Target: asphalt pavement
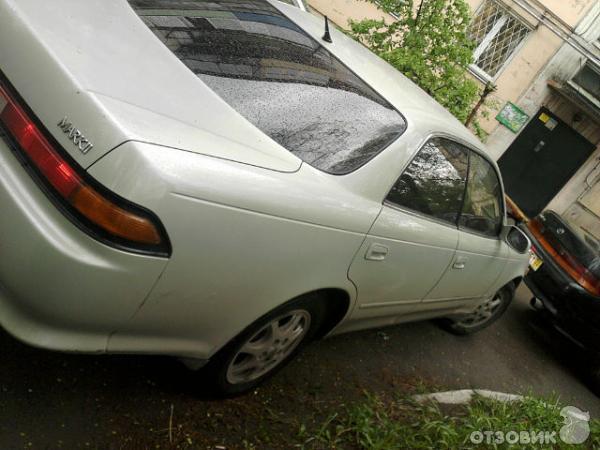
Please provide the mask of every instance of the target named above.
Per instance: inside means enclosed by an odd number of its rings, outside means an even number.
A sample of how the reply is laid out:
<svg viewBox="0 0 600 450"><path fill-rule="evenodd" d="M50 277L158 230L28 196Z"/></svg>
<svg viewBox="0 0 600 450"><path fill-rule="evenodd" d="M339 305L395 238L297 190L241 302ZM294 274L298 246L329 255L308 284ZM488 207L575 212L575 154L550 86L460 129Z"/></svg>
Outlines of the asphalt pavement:
<svg viewBox="0 0 600 450"><path fill-rule="evenodd" d="M191 373L177 361L161 357L69 355L29 348L5 334L0 334L2 361L0 372L0 449L35 448L219 448L250 448L250 441L268 442L270 436L297 433L299 426L318 421L322 414L361 398L366 391L388 395L421 383L436 389L482 388L511 393L559 396L561 402L590 412L593 417L600 417L600 399L584 384L583 375L587 361L567 341L544 325L528 303L531 294L522 286L513 304L504 317L491 327L473 336L459 337L448 334L430 322L412 323L385 329L353 333L314 343L296 360L257 391L237 399L222 401L196 391L196 383L202 383L201 374ZM255 448L269 448L266 443Z"/></svg>

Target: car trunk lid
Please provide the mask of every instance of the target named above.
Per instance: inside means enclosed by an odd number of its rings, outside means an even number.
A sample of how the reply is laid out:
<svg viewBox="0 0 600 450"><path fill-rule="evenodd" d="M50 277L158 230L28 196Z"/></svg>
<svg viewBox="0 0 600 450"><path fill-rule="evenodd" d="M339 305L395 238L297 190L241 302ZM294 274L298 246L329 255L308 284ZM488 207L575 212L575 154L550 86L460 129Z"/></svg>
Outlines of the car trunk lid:
<svg viewBox="0 0 600 450"><path fill-rule="evenodd" d="M539 215L535 220L542 225L539 229L542 234L552 245L556 249L562 254L569 254L588 270L598 277L600 277L600 248L599 244L593 237L577 226L572 225L559 215L553 211L548 210Z"/></svg>
<svg viewBox="0 0 600 450"><path fill-rule="evenodd" d="M296 171L302 162L269 138L238 114L217 95L205 85L166 48L138 18L127 2L120 0L56 0L52 2L40 2L36 0L0 0L0 69L48 131L82 167L87 168L104 155L127 140L138 140L281 171Z"/></svg>

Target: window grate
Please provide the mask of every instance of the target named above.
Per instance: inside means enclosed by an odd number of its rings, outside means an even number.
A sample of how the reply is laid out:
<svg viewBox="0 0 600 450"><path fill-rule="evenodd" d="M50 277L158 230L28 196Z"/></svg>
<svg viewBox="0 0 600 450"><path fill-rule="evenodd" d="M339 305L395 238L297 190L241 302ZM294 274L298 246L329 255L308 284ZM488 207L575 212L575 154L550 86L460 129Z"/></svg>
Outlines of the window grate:
<svg viewBox="0 0 600 450"><path fill-rule="evenodd" d="M529 28L496 2L491 0L486 1L475 17L471 27L470 34L477 46L474 52L474 65L490 78L497 76L499 72L518 46L529 32Z"/></svg>

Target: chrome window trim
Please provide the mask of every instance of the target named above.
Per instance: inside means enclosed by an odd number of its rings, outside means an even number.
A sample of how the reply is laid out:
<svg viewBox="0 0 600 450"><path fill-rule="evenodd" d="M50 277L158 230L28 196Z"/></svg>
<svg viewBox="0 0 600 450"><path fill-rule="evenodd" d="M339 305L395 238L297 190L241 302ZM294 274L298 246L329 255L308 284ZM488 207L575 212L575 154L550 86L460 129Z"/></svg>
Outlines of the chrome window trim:
<svg viewBox="0 0 600 450"><path fill-rule="evenodd" d="M459 231L458 225L451 222L445 221L437 218L409 208L392 202L386 199L383 203L383 205L400 212L404 213L439 224L452 229Z"/></svg>
<svg viewBox="0 0 600 450"><path fill-rule="evenodd" d="M501 190L501 198L500 205L502 209L501 215L501 225L498 231L497 235L494 236L479 232L465 227L461 227L459 222L457 224L459 231L463 231L471 234L490 239L501 240L502 229L506 222L506 214L505 195L504 187L502 181L501 175L495 166L495 165L491 163L489 158L483 157L480 153L476 152L479 156L482 156L482 159L486 161L494 171L498 180ZM471 160L469 155L469 164L468 169L467 182L466 187L468 187L468 175L470 174ZM473 150L469 148L472 153ZM462 216L462 209L460 213Z"/></svg>

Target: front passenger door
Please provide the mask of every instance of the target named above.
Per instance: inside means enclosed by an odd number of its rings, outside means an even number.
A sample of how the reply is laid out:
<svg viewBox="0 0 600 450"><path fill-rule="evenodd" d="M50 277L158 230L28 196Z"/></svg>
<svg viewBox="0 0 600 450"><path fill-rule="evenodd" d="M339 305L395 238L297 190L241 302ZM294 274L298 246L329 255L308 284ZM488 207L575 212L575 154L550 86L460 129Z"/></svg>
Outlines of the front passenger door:
<svg viewBox="0 0 600 450"><path fill-rule="evenodd" d="M501 273L507 261L508 247L500 237L504 219L504 211L503 192L497 171L488 160L474 151L470 151L470 162L466 193L459 221L459 243L452 265L440 283L427 297L429 301L458 298L479 299L486 295Z"/></svg>

